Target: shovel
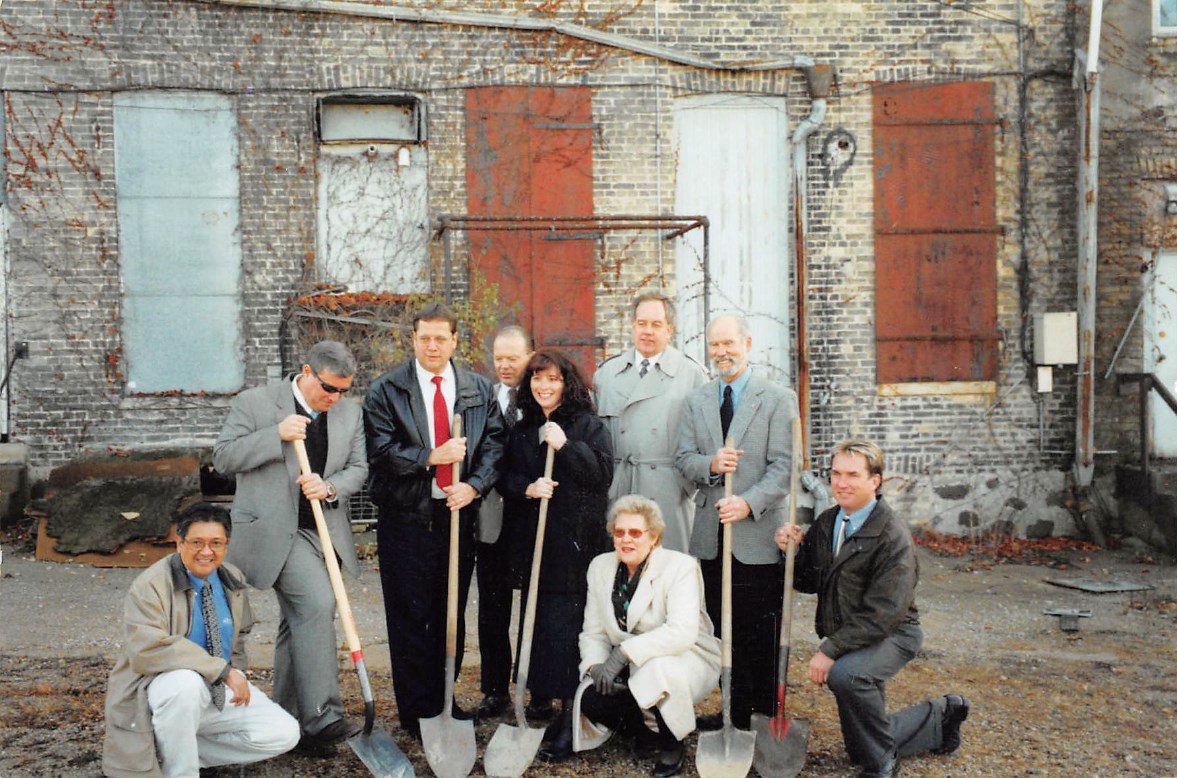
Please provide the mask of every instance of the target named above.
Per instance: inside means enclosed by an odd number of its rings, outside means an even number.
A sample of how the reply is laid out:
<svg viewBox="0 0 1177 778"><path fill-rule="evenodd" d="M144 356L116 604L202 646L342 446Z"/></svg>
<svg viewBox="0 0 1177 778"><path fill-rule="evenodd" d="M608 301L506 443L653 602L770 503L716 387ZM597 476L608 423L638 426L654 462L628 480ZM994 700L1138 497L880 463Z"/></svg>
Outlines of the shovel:
<svg viewBox="0 0 1177 778"><path fill-rule="evenodd" d="M731 579L732 557L732 527L730 523L723 524L721 625L722 647L721 682L723 711L723 728L718 731L701 733L699 737L696 755L696 767L701 778L742 778L748 774L753 762L756 736L754 732L736 730L731 722L732 628L732 586ZM732 497L732 473L727 473L724 480L725 498ZM729 438L725 443L726 448L734 448L733 440Z"/></svg>
<svg viewBox="0 0 1177 778"><path fill-rule="evenodd" d="M487 776L494 778L520 778L533 761L541 744L545 728L528 728L524 711L524 696L527 685L540 572L549 499L545 497L541 500L523 626L523 631L513 703L518 725L500 724L488 745L484 755L484 766ZM546 456L544 478L551 479L555 452L549 445Z"/></svg>
<svg viewBox="0 0 1177 778"><path fill-rule="evenodd" d="M793 580L796 545L790 541L787 547L777 677L775 716L771 718L759 713L752 713L751 725L756 737L754 765L757 772L763 778L791 778L799 774L805 763L810 722L805 719L789 719L786 713L786 697L791 635ZM793 424L793 457L788 525L795 525L801 451L801 423L798 417Z"/></svg>
<svg viewBox="0 0 1177 778"><path fill-rule="evenodd" d="M380 778L414 778L415 774L410 762L385 730L374 730L375 704L358 635L336 555L319 499L310 499L311 505L330 581L336 601L339 616L358 677L365 709L364 729L347 741L355 753L374 775ZM294 440L293 444L302 475L312 474L304 441Z"/></svg>
<svg viewBox="0 0 1177 778"><path fill-rule="evenodd" d="M476 746L473 720L454 720L452 713L455 672L459 576L458 572L460 529L460 510L453 509L451 513L450 528L445 658L445 687L442 713L438 716L419 721L425 754L429 765L438 778L464 778L472 771L476 758ZM461 415L455 414L452 425L452 437L461 437ZM460 482L460 462L454 462L453 466L453 485Z"/></svg>

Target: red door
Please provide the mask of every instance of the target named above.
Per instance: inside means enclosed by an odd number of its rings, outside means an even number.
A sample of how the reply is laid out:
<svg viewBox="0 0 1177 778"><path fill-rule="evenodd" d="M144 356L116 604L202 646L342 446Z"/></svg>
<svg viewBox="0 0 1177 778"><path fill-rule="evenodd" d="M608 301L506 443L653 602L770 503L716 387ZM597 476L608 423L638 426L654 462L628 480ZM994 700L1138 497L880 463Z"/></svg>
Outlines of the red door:
<svg viewBox="0 0 1177 778"><path fill-rule="evenodd" d="M507 217L586 216L593 215L591 90L583 87L490 87L467 90L467 210L470 215ZM595 329L594 235L554 230L469 230L472 276L498 284L504 323L517 323L529 328L538 346L566 350L589 377L600 355Z"/></svg>

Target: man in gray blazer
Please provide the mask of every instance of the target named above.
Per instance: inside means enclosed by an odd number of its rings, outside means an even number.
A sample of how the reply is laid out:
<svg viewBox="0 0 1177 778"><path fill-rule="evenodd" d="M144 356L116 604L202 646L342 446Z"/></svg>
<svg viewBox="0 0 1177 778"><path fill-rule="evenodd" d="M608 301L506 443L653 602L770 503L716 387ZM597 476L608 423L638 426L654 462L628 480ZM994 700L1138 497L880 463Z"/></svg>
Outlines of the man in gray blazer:
<svg viewBox="0 0 1177 778"><path fill-rule="evenodd" d="M708 380L705 371L698 363L669 344L674 332L675 310L673 300L660 293L645 293L634 299L632 324L634 347L601 363L594 376L594 388L597 394L598 413L609 428L612 439L615 464L610 500L629 494L640 494L657 501L666 524L663 546L682 553L688 550L694 514L694 485L683 478L674 466L674 457L682 414L688 394Z"/></svg>
<svg viewBox="0 0 1177 778"><path fill-rule="evenodd" d="M368 473L361 409L357 403L340 399L352 386L357 363L344 345L335 341L323 341L313 346L299 372L282 380L243 392L235 399L214 449L214 467L223 474L236 475L237 489L232 510L233 542L228 556L256 589L274 588L281 614L275 646L273 698L299 721L303 734L298 749L319 757L333 754L337 743L358 731L357 723L344 718L338 677L337 642L334 624L335 603L309 499L319 499L341 567L354 575L360 573L347 511L348 499L363 487ZM291 442L304 439L313 473L303 477Z"/></svg>
<svg viewBox="0 0 1177 778"><path fill-rule="evenodd" d="M753 342L747 321L741 315L716 316L707 329L709 355L718 377L690 394L683 417L675 462L682 475L699 488L689 553L699 558L704 579L707 610L716 625L721 619L721 524L733 525L733 617L732 721L739 728L748 730L754 710L772 716L779 618L782 604L783 580L774 533L786 518L791 458L791 427L798 412L795 392L755 373L747 360ZM733 498L724 498L724 474L733 473ZM699 728L715 728L722 722L706 716ZM735 445L724 445L729 436Z"/></svg>

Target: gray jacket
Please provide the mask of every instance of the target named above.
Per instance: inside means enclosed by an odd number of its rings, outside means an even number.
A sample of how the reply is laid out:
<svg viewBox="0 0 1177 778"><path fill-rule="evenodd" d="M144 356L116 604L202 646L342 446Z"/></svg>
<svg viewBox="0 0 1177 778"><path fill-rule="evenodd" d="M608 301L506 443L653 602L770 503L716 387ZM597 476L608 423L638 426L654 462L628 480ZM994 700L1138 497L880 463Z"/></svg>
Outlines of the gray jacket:
<svg viewBox="0 0 1177 778"><path fill-rule="evenodd" d="M797 400L794 391L753 373L735 412L729 432L736 448L745 450L733 479L733 495L744 497L752 511L748 518L733 524L733 556L744 564L776 564L779 552L772 535L787 517L793 419L797 416ZM715 503L724 497L723 481L710 472L711 459L724 442L719 415L720 379L714 379L690 394L683 416L675 463L682 475L700 488L695 501L697 507L689 552L699 559L715 559L719 552L718 538L719 522Z"/></svg>

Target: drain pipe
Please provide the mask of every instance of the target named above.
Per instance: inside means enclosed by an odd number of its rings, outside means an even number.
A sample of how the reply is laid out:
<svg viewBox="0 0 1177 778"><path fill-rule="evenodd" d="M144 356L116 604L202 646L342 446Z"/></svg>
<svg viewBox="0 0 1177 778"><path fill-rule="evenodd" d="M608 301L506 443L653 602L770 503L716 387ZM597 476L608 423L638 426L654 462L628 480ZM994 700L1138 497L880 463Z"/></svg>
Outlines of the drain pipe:
<svg viewBox="0 0 1177 778"><path fill-rule="evenodd" d="M797 127L792 136L792 163L794 174L794 208L795 256L797 369L796 374L799 411L802 420L803 452L801 483L805 491L813 496L815 518L833 503L828 489L822 479L809 472L811 457L810 445L809 380L809 365L807 331L807 264L806 243L808 219L807 194L807 141L822 124L826 113L828 92L835 73L832 65L813 65L804 68L808 92L811 99L810 113Z"/></svg>
<svg viewBox="0 0 1177 778"><path fill-rule="evenodd" d="M807 207L807 141L824 122L827 106L827 96L835 72L832 66L814 64L804 68L808 92L812 102L810 113L796 128L792 137L792 165L794 173L794 207L795 257L797 369L796 374L799 410L803 424L803 470L810 467L809 363L807 333L807 266L806 243L808 218Z"/></svg>

